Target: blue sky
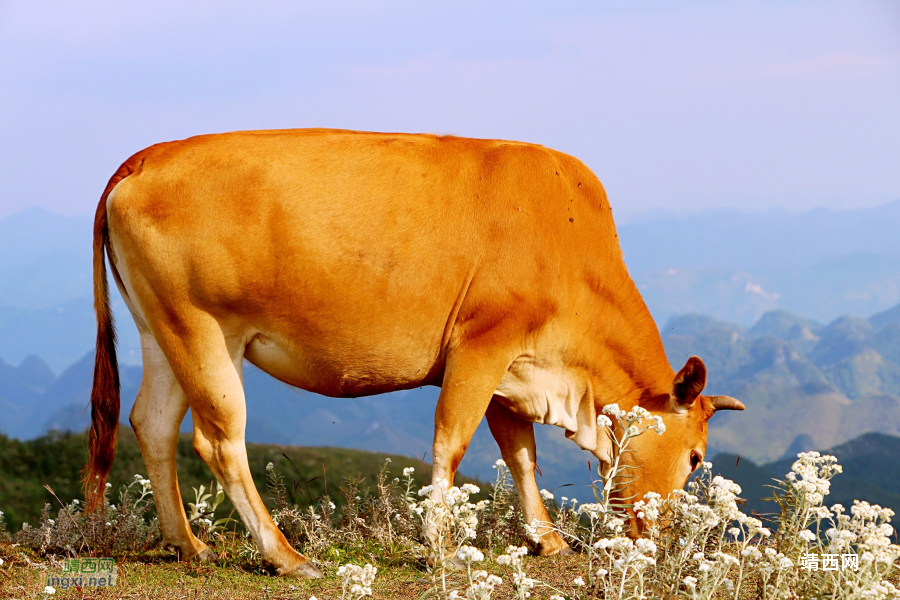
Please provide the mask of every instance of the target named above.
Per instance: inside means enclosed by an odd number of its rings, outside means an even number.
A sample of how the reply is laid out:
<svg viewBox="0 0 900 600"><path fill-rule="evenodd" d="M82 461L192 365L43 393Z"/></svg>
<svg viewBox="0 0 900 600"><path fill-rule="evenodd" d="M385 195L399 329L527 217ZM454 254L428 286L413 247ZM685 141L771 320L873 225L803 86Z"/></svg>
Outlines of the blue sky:
<svg viewBox="0 0 900 600"><path fill-rule="evenodd" d="M0 1L0 217L37 205L65 214L91 214L108 177L128 155L152 143L208 132L261 128L324 127L444 133L535 141L578 156L601 177L620 216L656 209L691 211L710 207L807 209L812 207L855 208L900 199L900 5L897 1L647 2L231 2L156 1L152 3Z"/></svg>

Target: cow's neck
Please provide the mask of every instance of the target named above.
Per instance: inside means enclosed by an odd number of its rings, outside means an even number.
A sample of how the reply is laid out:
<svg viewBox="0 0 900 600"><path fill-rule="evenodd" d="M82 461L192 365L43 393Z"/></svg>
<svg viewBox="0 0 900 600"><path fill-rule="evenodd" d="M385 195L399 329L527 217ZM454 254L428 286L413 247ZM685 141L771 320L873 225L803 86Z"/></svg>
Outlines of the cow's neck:
<svg viewBox="0 0 900 600"><path fill-rule="evenodd" d="M614 294L605 294L605 305L599 317L594 360L599 363L600 368L593 378L594 398L604 405L615 403L626 410L638 404L648 404L667 398L675 374L668 362L658 329L636 287L630 277L626 276L627 281L623 281Z"/></svg>

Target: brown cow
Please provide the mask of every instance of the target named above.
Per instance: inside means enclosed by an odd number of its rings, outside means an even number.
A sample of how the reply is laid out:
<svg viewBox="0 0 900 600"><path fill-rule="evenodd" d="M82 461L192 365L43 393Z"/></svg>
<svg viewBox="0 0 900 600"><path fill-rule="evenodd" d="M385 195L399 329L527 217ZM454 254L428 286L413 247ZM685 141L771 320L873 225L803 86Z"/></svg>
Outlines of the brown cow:
<svg viewBox="0 0 900 600"><path fill-rule="evenodd" d="M266 560L282 575L318 576L320 571L288 544L267 513L250 476L244 441L246 418L241 366L245 359L286 383L327 396L350 397L432 385L442 387L435 417L433 476L452 480L475 429L484 415L515 480L526 520L548 519L536 486L533 423L557 424L580 447L609 462L613 448L595 421L603 405L615 402L626 409L638 404L663 417L668 433L638 438L631 458L642 474L626 493L665 492L682 486L705 452L708 420L716 409L744 407L731 398L700 396L706 376L702 361L693 357L677 375L667 361L658 331L624 264L606 194L598 179L577 159L540 146L506 141L326 130L284 130L207 135L153 146L130 157L111 178L97 208L94 235L94 284L98 328L89 459L84 480L91 506L97 504L113 458L119 413L118 379L104 258L108 250L112 272L142 337L143 381L130 417L152 482L163 537L187 558L215 556L191 532L178 490L175 460L179 425L190 406L194 424L194 448L221 482ZM562 538L548 534L539 548L541 555L569 551Z"/></svg>

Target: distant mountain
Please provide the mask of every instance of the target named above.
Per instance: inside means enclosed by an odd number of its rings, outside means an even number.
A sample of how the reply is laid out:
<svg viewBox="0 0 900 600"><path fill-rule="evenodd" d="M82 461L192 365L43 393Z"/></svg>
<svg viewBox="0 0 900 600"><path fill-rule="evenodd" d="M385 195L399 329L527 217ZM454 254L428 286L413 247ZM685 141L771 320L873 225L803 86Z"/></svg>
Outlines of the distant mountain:
<svg viewBox="0 0 900 600"><path fill-rule="evenodd" d="M81 431L90 425L90 415L86 408L89 404L93 364L93 352L72 365L57 377L41 359L33 356L27 357L17 368L0 361L0 433L20 439L29 439L37 437L53 429L60 430ZM120 367L123 422L127 422L128 413L133 405L140 384L142 368L124 365Z"/></svg>
<svg viewBox="0 0 900 600"><path fill-rule="evenodd" d="M636 283L657 322L663 323L674 315L689 313L700 313L750 326L766 311L781 309L803 314L826 322L844 314L870 315L900 302L900 255L852 254L825 260L807 267L787 269L782 266L758 267L751 272L731 267L696 267L674 266L647 272L632 271Z"/></svg>
<svg viewBox="0 0 900 600"><path fill-rule="evenodd" d="M872 325L878 328L882 328L891 325L900 325L900 304L894 307L871 316L869 320Z"/></svg>
<svg viewBox="0 0 900 600"><path fill-rule="evenodd" d="M750 329L699 315L689 315L671 319L662 329L663 340L671 363L676 366L693 354L703 357L709 370L708 392L733 395L743 400L748 408L745 412L717 415L710 423L710 453L729 452L764 462L778 459L802 435L806 447L825 447L834 445L869 431L900 434L900 325L876 315L871 321L842 316L826 326L782 311L773 311L766 314Z"/></svg>
<svg viewBox="0 0 900 600"><path fill-rule="evenodd" d="M653 214L626 220L617 226L626 262L633 275L663 270L671 267L704 268L727 267L751 273L760 273L772 269L790 272L812 268L818 264L849 255L873 255L900 257L900 240L896 234L900 222L900 200L872 208L855 210L835 210L818 209L801 213L773 210L746 213L735 210L710 210L687 215ZM807 306L803 314L814 314Z"/></svg>

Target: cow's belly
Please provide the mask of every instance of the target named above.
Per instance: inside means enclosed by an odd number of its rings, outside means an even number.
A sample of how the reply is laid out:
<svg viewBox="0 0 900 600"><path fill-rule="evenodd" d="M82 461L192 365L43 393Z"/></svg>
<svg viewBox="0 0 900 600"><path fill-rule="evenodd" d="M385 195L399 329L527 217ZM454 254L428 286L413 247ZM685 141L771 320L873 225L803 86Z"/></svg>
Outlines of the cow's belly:
<svg viewBox="0 0 900 600"><path fill-rule="evenodd" d="M432 350L408 342L391 344L391 340L381 340L382 343L360 344L358 339L352 347L348 342L332 336L327 339L286 339L283 332L269 334L261 332L251 337L245 349L245 358L253 364L278 379L298 388L331 397L355 397L408 389L424 385L439 385L443 370L443 361L437 354L437 346Z"/></svg>

